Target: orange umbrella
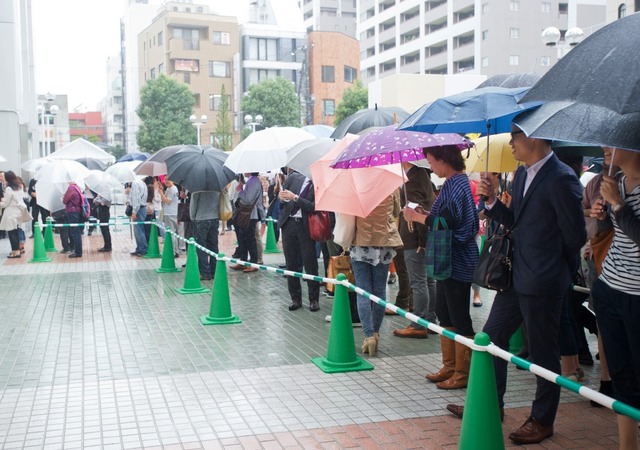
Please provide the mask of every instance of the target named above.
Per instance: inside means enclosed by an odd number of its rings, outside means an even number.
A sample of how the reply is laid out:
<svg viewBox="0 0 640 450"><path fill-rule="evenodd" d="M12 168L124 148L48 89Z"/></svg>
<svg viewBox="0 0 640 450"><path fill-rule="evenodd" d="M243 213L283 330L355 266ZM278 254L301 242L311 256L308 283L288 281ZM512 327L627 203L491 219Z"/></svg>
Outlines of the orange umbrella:
<svg viewBox="0 0 640 450"><path fill-rule="evenodd" d="M330 211L362 217L367 217L371 211L395 190L403 184L402 167L398 164L351 169L334 169L330 167L339 154L345 149L348 144L359 138L357 135L347 134L333 149L312 165L310 169L315 189L315 206L317 210Z"/></svg>

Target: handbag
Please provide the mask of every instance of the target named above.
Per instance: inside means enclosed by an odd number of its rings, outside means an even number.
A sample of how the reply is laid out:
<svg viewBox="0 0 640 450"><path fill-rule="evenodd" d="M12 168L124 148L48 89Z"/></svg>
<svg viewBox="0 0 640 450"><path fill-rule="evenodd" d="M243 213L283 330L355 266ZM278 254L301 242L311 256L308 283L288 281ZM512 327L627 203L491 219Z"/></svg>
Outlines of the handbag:
<svg viewBox="0 0 640 450"><path fill-rule="evenodd" d="M502 235L496 234L487 240L484 244L479 260L478 264L474 272L473 282L479 286L500 292L510 289L512 282L512 260L513 246L512 237L509 230Z"/></svg>
<svg viewBox="0 0 640 450"><path fill-rule="evenodd" d="M228 192L223 191L220 196L219 205L219 220L223 221L227 221L231 219L233 212L232 206Z"/></svg>
<svg viewBox="0 0 640 450"><path fill-rule="evenodd" d="M33 218L26 207L26 206L19 205L18 207L20 210L20 217L19 217L17 222L20 223L30 222L33 221Z"/></svg>
<svg viewBox="0 0 640 450"><path fill-rule="evenodd" d="M179 203L178 206L178 214L177 218L179 222L191 222L189 211L190 204L189 202L185 202L183 203Z"/></svg>
<svg viewBox="0 0 640 450"><path fill-rule="evenodd" d="M325 242L332 239L332 230L330 213L326 211L316 211L309 214L308 219L309 232L311 239L317 242Z"/></svg>
<svg viewBox="0 0 640 450"><path fill-rule="evenodd" d="M345 249L349 248L355 239L356 231L356 216L340 213L336 213L336 217L335 226L333 232L333 238L334 242Z"/></svg>
<svg viewBox="0 0 640 450"><path fill-rule="evenodd" d="M244 229L248 229L250 225L251 214L256 203L250 204L243 203L238 200L232 217L234 225L240 228Z"/></svg>
<svg viewBox="0 0 640 450"><path fill-rule="evenodd" d="M607 230L597 234L591 238L590 242L591 250L596 268L596 272L599 276L602 270L602 265L605 259L615 235L615 229L612 227Z"/></svg>
<svg viewBox="0 0 640 450"><path fill-rule="evenodd" d="M452 231L449 229L445 219L441 217L435 217L433 227L429 230L426 243L426 262L427 276L436 280L444 280L451 277L452 269L451 257Z"/></svg>
<svg viewBox="0 0 640 450"><path fill-rule="evenodd" d="M132 216L133 212L133 210L132 205L128 204L125 209L125 216L130 217Z"/></svg>
<svg viewBox="0 0 640 450"><path fill-rule="evenodd" d="M327 278L336 278L341 273L345 275L350 283L355 283L355 276L352 270L351 258L343 252L341 255L330 257L327 273ZM335 284L330 283L326 283L326 290L332 293L335 291Z"/></svg>

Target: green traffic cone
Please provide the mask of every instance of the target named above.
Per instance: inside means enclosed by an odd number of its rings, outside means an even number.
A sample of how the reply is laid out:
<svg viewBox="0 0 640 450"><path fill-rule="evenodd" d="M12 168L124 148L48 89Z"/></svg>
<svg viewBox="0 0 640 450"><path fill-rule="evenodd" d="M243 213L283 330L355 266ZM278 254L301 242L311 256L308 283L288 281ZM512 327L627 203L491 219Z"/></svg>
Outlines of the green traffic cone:
<svg viewBox="0 0 640 450"><path fill-rule="evenodd" d="M242 322L236 315L232 315L231 310L228 281L226 263L224 260L224 254L220 253L216 265L209 315L200 317L203 325L234 324Z"/></svg>
<svg viewBox="0 0 640 450"><path fill-rule="evenodd" d="M519 327L517 331L512 335L509 341L509 352L513 354L517 354L522 349L523 343L523 336L522 327Z"/></svg>
<svg viewBox="0 0 640 450"><path fill-rule="evenodd" d="M172 233L170 229L165 229L165 240L163 249L161 267L154 270L158 273L164 273L179 272L181 269L176 268L172 240Z"/></svg>
<svg viewBox="0 0 640 450"><path fill-rule="evenodd" d="M55 245L54 237L53 232L52 221L51 217L47 217L46 221L48 226L45 229L44 242L45 252L56 252L58 251ZM35 237L35 232L34 235Z"/></svg>
<svg viewBox="0 0 640 450"><path fill-rule="evenodd" d="M147 252L144 258L150 259L155 258L161 258L162 256L159 251L158 232L156 222L154 219L152 222Z"/></svg>
<svg viewBox="0 0 640 450"><path fill-rule="evenodd" d="M492 354L484 351L473 350L472 354L469 379L467 389L467 394L462 422L459 446L460 450L473 449L505 449L499 409ZM479 346L487 346L491 343L489 336L482 332L475 335L474 343Z"/></svg>
<svg viewBox="0 0 640 450"><path fill-rule="evenodd" d="M264 250L264 253L268 254L271 253L280 253L280 250L278 249L275 237L275 232L272 218L267 218L267 238Z"/></svg>
<svg viewBox="0 0 640 450"><path fill-rule="evenodd" d="M210 291L209 289L203 288L201 284L198 266L197 256L194 239L190 238L188 242L187 260L186 265L184 284L183 288L176 289L178 293L185 294L193 294L206 293Z"/></svg>
<svg viewBox="0 0 640 450"><path fill-rule="evenodd" d="M325 373L338 373L356 371L369 370L373 370L373 365L356 355L355 344L352 321L347 289L344 285L339 284L335 286L335 294L332 312L327 353L327 357L317 357L310 360L315 364ZM346 280L345 274L339 274L337 278L339 281Z"/></svg>
<svg viewBox="0 0 640 450"><path fill-rule="evenodd" d="M49 262L53 260L51 258L47 257L44 243L41 231L40 225L37 221L34 226L35 227L34 238L34 249L33 258L27 262L30 263L43 262Z"/></svg>

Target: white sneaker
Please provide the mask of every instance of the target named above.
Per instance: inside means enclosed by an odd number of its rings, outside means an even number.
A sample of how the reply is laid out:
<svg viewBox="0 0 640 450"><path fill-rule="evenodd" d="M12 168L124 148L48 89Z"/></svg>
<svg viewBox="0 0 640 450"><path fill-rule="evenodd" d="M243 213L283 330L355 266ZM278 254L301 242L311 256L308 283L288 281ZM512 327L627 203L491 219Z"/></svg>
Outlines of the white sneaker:
<svg viewBox="0 0 640 450"><path fill-rule="evenodd" d="M325 321L327 322L331 322L331 315L327 315L326 317L325 315Z"/></svg>

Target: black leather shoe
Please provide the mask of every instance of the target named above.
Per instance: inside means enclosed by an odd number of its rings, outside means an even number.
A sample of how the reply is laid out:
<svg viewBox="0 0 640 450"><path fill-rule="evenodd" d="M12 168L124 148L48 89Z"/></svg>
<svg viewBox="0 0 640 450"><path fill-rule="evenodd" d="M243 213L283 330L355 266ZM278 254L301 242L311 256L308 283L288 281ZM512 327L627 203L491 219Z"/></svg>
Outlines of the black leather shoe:
<svg viewBox="0 0 640 450"><path fill-rule="evenodd" d="M105 247L98 249L98 252L110 252L113 250L110 248L103 248Z"/></svg>
<svg viewBox="0 0 640 450"><path fill-rule="evenodd" d="M310 311L315 312L320 310L319 302L318 300L314 300L310 302L310 308L309 306Z"/></svg>
<svg viewBox="0 0 640 450"><path fill-rule="evenodd" d="M82 257L82 255L72 254L71 255L70 253L69 258L78 258Z"/></svg>
<svg viewBox="0 0 640 450"><path fill-rule="evenodd" d="M289 311L294 311L302 307L302 303L300 302L292 302L289 306Z"/></svg>
<svg viewBox="0 0 640 450"><path fill-rule="evenodd" d="M449 404L446 407L447 410L460 419L464 418L463 417L464 411L464 406L461 405ZM504 422L504 410L505 409L501 408L499 410L501 422Z"/></svg>

